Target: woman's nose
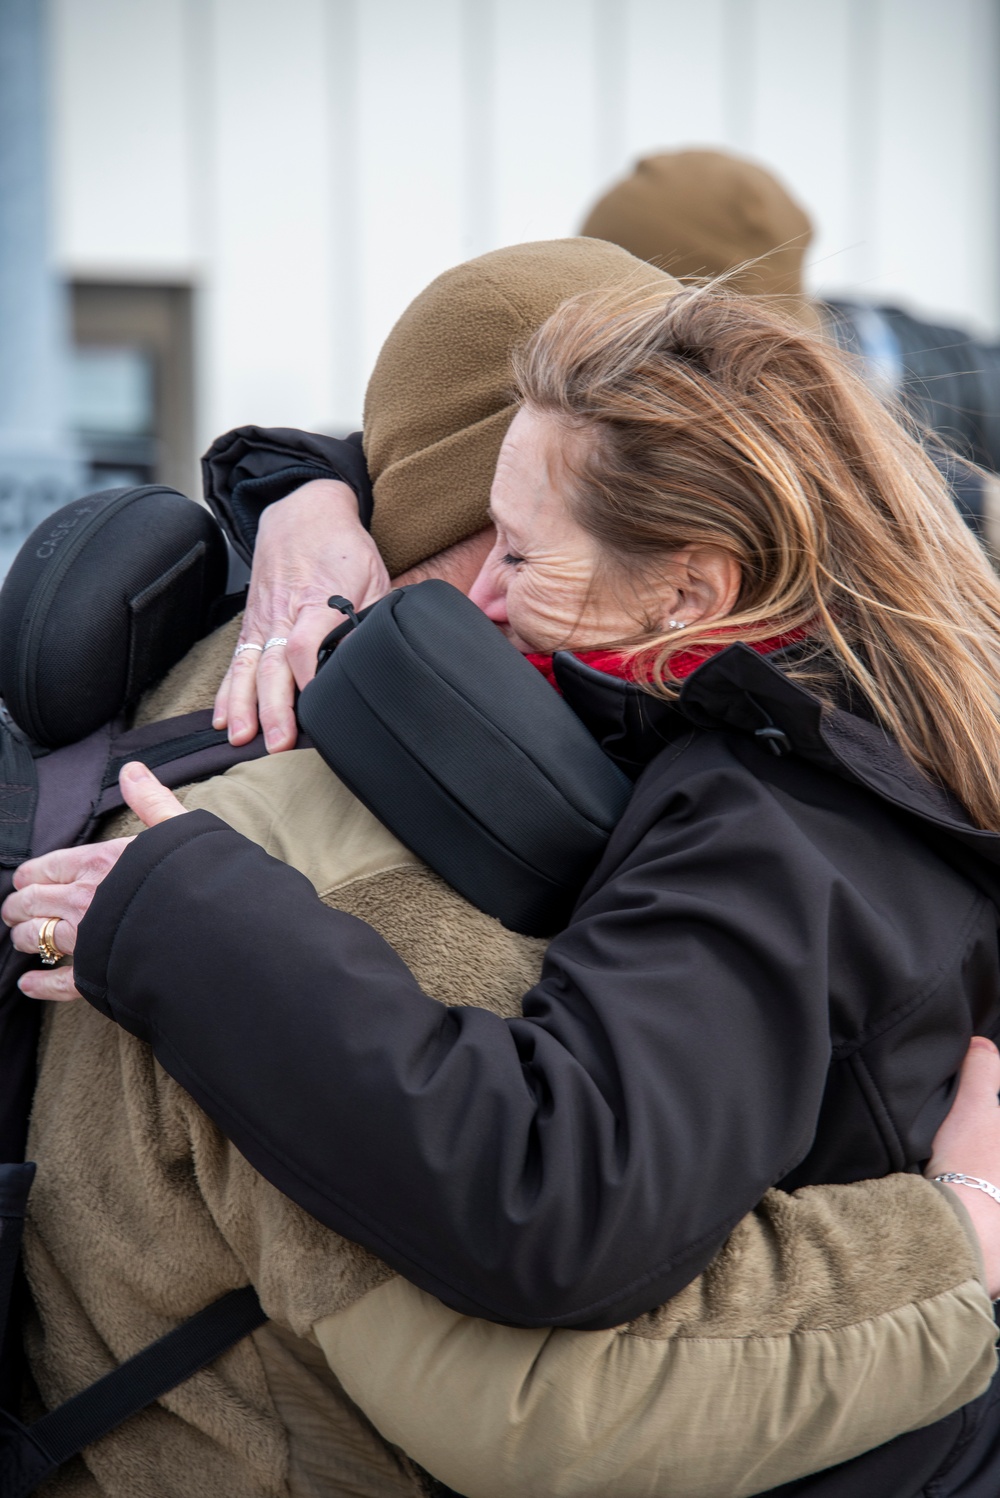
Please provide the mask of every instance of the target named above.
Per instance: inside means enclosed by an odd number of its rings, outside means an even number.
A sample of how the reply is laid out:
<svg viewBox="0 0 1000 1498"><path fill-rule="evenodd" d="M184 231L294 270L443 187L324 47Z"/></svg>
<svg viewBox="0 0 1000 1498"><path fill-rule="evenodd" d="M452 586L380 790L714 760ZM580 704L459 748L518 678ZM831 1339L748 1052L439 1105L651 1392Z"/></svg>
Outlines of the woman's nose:
<svg viewBox="0 0 1000 1498"><path fill-rule="evenodd" d="M507 623L507 615L505 591L498 586L497 568L491 566L489 558L477 576L469 592L469 598L494 623L503 625Z"/></svg>

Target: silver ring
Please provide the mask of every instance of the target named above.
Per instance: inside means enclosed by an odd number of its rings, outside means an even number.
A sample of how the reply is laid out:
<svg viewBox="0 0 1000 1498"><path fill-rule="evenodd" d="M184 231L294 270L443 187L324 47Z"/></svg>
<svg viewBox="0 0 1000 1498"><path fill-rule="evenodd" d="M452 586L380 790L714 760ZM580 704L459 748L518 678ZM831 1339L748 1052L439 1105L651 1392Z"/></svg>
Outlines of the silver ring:
<svg viewBox="0 0 1000 1498"><path fill-rule="evenodd" d="M239 642L235 648L233 654L233 659L237 658L246 651L254 651L263 652L265 647L259 644L248 642Z"/></svg>
<svg viewBox="0 0 1000 1498"><path fill-rule="evenodd" d="M287 646L288 642L287 637L270 637L265 643L263 647L263 652L272 648L282 646Z"/></svg>

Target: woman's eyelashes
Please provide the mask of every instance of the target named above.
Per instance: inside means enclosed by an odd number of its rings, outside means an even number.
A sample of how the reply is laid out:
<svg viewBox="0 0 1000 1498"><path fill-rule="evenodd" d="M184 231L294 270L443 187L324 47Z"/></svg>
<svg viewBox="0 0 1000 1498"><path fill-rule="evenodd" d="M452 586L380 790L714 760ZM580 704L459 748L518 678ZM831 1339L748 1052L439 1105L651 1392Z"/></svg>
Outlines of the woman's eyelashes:
<svg viewBox="0 0 1000 1498"><path fill-rule="evenodd" d="M523 557L508 552L502 555L501 560L501 564L514 566L524 561Z"/></svg>

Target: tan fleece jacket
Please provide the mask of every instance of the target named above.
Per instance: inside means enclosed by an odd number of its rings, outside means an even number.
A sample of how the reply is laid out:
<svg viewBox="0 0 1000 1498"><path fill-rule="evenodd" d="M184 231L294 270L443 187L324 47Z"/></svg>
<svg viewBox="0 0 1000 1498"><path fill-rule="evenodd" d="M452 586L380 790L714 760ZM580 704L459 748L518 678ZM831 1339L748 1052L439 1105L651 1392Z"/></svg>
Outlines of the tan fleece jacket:
<svg viewBox="0 0 1000 1498"><path fill-rule="evenodd" d="M319 1226L262 1180L139 1043L83 1003L52 1007L46 1020L30 1150L39 1167L26 1238L26 1263L38 1310L28 1338L33 1373L48 1407L70 1395L228 1289L252 1282L271 1320L243 1344L93 1448L44 1490L77 1498L308 1498L421 1492L413 1457L469 1498L604 1494L739 1498L840 1460L944 1414L981 1392L994 1368L992 1317L970 1238L946 1195L917 1177L767 1196L704 1274L670 1304L625 1327L601 1333L514 1330L457 1315L399 1278L364 1250ZM184 793L185 803L209 808L308 875L322 899L371 921L401 953L428 992L443 1002L471 1001L509 1014L538 971L542 944L512 934L462 901L372 818L309 750L250 763ZM145 705L145 719L208 706L239 627L235 621L192 652Z"/></svg>

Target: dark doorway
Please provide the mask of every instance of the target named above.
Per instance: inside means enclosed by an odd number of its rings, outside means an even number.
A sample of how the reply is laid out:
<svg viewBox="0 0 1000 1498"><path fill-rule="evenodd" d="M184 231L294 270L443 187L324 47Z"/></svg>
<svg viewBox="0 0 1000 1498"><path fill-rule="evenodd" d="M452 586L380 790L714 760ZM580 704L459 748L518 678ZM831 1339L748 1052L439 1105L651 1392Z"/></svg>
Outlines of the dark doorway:
<svg viewBox="0 0 1000 1498"><path fill-rule="evenodd" d="M191 287L82 281L72 285L73 348L70 391L72 423L88 465L87 490L123 485L161 481L198 498L194 427L194 372Z"/></svg>

